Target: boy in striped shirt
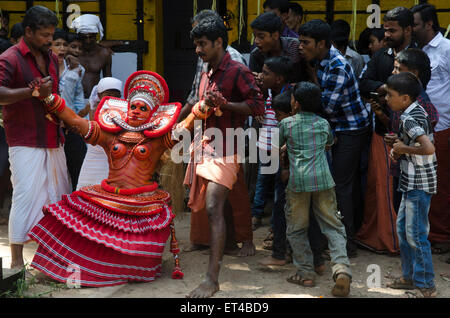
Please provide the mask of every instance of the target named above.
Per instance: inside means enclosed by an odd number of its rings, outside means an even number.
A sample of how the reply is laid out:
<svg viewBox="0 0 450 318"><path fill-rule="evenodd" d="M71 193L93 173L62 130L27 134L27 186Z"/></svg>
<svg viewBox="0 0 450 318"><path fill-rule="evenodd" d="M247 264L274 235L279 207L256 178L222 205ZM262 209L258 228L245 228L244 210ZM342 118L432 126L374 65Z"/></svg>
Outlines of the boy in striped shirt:
<svg viewBox="0 0 450 318"><path fill-rule="evenodd" d="M271 146L272 143L271 138L274 130L277 126L278 122L275 116L275 112L272 107L272 96L275 97L289 90L289 85L290 73L292 69L292 64L289 58L282 56L265 59L261 79L261 85L263 90L268 92L268 97L265 106L265 112L264 116L259 116L255 118L262 126L257 144L260 153L266 154L258 157L258 171L254 198L252 208L252 219L253 229L256 230L261 224L261 220L263 215L267 197L273 184L274 192L274 203L272 211L273 235L273 239L272 256L261 260L260 265L286 265L286 244L284 214L284 192L285 186L281 180L281 170L272 174L265 174L262 167L270 165L270 161L266 162L270 158ZM289 99L287 103L289 106Z"/></svg>
<svg viewBox="0 0 450 318"><path fill-rule="evenodd" d="M393 111L401 111L399 130L399 138L394 143L391 152L391 160L400 161L400 173L399 191L403 193L397 219L397 234L399 239L402 268L402 277L396 279L387 286L398 289L418 289L422 297L436 297L437 293L435 286L430 242L428 241L429 227L428 215L432 195L437 192L437 164L431 123L427 112L418 104L417 99L422 89L421 81L413 74L408 71L390 76L387 81L387 93L386 97L387 103Z"/></svg>

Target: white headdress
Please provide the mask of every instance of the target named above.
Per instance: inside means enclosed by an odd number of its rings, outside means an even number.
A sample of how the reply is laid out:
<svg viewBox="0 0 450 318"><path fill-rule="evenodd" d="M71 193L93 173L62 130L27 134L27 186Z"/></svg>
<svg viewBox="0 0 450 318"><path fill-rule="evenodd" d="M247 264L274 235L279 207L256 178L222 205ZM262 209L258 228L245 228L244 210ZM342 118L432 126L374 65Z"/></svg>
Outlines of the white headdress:
<svg viewBox="0 0 450 318"><path fill-rule="evenodd" d="M71 27L71 28L75 29L77 33L82 33L86 34L91 33L99 33L100 35L100 41L103 37L103 27L98 16L91 14L84 14L73 20Z"/></svg>

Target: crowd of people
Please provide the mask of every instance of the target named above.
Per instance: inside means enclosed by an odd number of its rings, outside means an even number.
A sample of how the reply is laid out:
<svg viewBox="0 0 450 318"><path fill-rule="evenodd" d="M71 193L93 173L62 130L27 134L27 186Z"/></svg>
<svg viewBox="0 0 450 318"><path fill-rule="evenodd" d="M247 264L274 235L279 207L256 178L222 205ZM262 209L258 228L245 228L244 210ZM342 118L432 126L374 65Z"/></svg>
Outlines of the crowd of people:
<svg viewBox="0 0 450 318"><path fill-rule="evenodd" d="M23 267L22 245L32 239L40 245L31 265L54 279L64 282L71 273L65 269L74 264L81 268L81 286L108 286L134 281L150 281L160 275L162 250L170 234L175 263L173 278L182 278L169 195L152 180L163 152L178 143L177 131L192 131L194 119L203 121L204 129L217 128L222 131L223 141L200 135L202 160L191 159L184 178L191 215L190 244L183 253L210 248L209 262L205 278L188 296L195 298L211 297L220 289L219 276L223 254L254 256L253 231L262 226L268 201L273 198L269 232L264 244L273 254L258 261L263 266L282 266L292 261L297 270L286 281L306 287L315 287L315 276L324 274L326 258L331 260L334 285L330 293L341 298L349 295L352 278L349 259L357 257L357 246L401 256L402 275L387 285L394 289L417 289L419 297L437 297L431 253L444 253L450 251L450 226L449 187L450 109L447 99L450 95L450 41L443 36L434 6L427 4L393 8L384 15L382 28L364 29L357 43L350 43L350 25L342 19L330 24L318 19L303 23L303 10L300 4L283 0L269 0L264 3L264 12L250 23L255 41L248 60L228 43L227 29L217 12L205 9L192 18L191 36L198 58L191 91L184 106L167 103L168 89L162 76L148 71L134 72L124 84L111 76L111 49L98 43L104 30L97 16L84 14L72 22L76 33L56 29L58 21L53 12L41 6L31 7L13 34L0 59L0 104L3 110L4 141L0 168L4 167L9 156L13 193L9 224L12 267ZM228 128L257 127L258 163L242 163L235 141L226 134ZM279 153L279 168L274 174L264 172L273 153ZM214 146L223 145L218 158Z"/></svg>

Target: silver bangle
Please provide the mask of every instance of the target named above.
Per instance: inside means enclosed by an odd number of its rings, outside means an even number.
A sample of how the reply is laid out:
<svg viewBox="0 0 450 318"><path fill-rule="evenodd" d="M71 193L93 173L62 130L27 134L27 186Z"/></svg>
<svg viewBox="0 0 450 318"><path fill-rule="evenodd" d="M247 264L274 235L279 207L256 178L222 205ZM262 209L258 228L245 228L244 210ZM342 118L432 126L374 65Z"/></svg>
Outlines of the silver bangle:
<svg viewBox="0 0 450 318"><path fill-rule="evenodd" d="M86 135L82 137L85 139L87 139L91 136L92 132L92 128L93 128L91 121L88 122L89 126L88 131Z"/></svg>
<svg viewBox="0 0 450 318"><path fill-rule="evenodd" d="M56 97L52 94L50 94L50 95L43 99L43 100L47 105L51 105L53 102L55 98Z"/></svg>

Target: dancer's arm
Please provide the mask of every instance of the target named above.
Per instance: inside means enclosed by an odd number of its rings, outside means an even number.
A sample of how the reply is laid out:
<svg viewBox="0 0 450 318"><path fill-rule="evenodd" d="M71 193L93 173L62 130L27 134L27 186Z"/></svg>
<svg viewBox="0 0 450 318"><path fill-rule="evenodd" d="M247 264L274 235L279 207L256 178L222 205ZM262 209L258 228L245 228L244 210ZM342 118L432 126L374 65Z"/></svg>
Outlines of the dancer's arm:
<svg viewBox="0 0 450 318"><path fill-rule="evenodd" d="M69 127L72 131L79 134L84 138L86 142L93 145L102 144L105 138L101 138L106 134L101 133L100 127L96 121L90 121L79 116L70 108L65 106L65 102L59 95L53 94L43 99L44 104L47 111L52 114L56 116L63 121L65 125Z"/></svg>

